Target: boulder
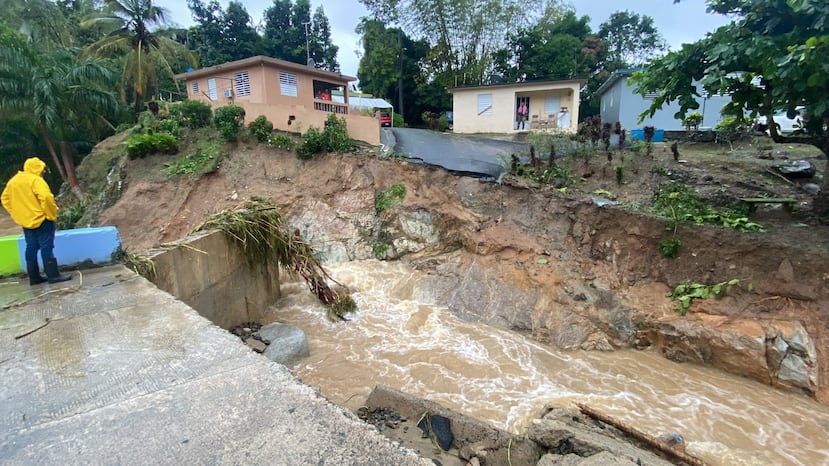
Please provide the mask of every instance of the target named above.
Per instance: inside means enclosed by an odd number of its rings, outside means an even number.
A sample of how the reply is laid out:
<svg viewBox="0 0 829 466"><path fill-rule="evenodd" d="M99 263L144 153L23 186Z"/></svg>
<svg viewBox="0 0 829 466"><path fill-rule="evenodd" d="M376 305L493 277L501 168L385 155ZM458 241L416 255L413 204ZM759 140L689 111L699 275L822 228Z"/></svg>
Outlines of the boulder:
<svg viewBox="0 0 829 466"><path fill-rule="evenodd" d="M289 366L310 355L307 339L302 329L281 323L272 323L261 328L257 333L262 339L270 341L268 347L263 354L271 360L278 363Z"/></svg>
<svg viewBox="0 0 829 466"><path fill-rule="evenodd" d="M817 171L815 165L810 160L804 159L800 159L796 160L785 160L773 165L772 169L784 176L791 179L801 179L814 177Z"/></svg>

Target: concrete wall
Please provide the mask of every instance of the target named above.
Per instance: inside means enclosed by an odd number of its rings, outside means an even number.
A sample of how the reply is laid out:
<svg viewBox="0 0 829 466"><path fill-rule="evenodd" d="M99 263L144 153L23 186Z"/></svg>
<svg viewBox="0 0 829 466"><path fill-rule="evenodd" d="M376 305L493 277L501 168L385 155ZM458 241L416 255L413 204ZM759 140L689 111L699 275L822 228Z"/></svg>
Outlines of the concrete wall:
<svg viewBox="0 0 829 466"><path fill-rule="evenodd" d="M175 296L196 310L203 316L219 326L226 329L241 323L260 320L264 315L266 308L280 297L278 264L250 266L237 245L226 238L224 232L214 231L187 237L173 243L170 249L153 253L150 258L155 265L155 276L152 280L159 288Z"/></svg>
<svg viewBox="0 0 829 466"><path fill-rule="evenodd" d="M120 238L116 228L112 226L85 228L62 230L57 231L55 236L54 253L60 267L70 267L79 266L83 267L109 265L113 263L121 245ZM0 237L0 275L9 275L25 272L25 253L26 245L24 236L20 234ZM38 262L42 270L43 263L38 253Z"/></svg>

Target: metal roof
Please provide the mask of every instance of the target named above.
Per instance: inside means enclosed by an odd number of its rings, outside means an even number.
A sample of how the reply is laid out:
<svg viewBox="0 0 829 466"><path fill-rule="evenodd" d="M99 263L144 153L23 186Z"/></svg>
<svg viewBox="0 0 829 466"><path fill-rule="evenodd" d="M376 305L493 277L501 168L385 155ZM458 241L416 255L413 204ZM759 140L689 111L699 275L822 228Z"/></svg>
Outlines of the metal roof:
<svg viewBox="0 0 829 466"><path fill-rule="evenodd" d="M611 87L618 81L624 78L630 77L633 73L637 71L641 71L641 69L620 69L613 71L609 78L596 90L596 95L600 96Z"/></svg>
<svg viewBox="0 0 829 466"><path fill-rule="evenodd" d="M389 103L383 99L370 96L364 96L357 94L349 94L349 106L353 108L360 109L387 108L393 108L392 104ZM344 97L341 95L335 94L331 96L333 102L344 103Z"/></svg>

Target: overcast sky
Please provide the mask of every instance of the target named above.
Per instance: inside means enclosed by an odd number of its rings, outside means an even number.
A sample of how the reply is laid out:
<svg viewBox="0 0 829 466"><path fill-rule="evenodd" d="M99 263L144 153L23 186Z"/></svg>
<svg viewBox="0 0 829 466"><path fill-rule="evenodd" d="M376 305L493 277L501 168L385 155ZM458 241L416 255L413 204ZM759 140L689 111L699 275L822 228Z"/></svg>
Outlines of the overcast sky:
<svg viewBox="0 0 829 466"><path fill-rule="evenodd" d="M666 39L672 48L677 48L683 43L696 41L707 33L728 22L725 16L706 13L704 0L684 0L676 5L670 0L627 0L623 2L616 0L571 0L579 16L586 15L590 17L592 30L597 31L601 23L607 20L611 13L618 10L627 10L653 17L658 30ZM312 13L321 4L332 26L332 42L339 47L338 58L343 74L356 76L359 59L357 52L360 48L358 43L359 37L354 31L361 17L367 15L367 11L359 0L311 0ZM170 19L184 28L193 24L191 13L183 0L155 0L153 4L166 8L170 13ZM272 4L272 0L240 0L256 24L262 22L264 10ZM225 0L220 0L224 9L229 2Z"/></svg>

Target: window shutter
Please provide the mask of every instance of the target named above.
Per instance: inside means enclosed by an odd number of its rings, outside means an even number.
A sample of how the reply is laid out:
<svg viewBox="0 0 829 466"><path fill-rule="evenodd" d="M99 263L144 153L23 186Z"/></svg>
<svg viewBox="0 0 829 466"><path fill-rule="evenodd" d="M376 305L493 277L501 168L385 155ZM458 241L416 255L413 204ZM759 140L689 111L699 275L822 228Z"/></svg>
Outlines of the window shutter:
<svg viewBox="0 0 829 466"><path fill-rule="evenodd" d="M477 111L479 116L482 115L493 115L492 104L492 94L478 94L478 107Z"/></svg>
<svg viewBox="0 0 829 466"><path fill-rule="evenodd" d="M296 97L298 96L297 83L297 78L295 74L280 72L280 90L282 95Z"/></svg>
<svg viewBox="0 0 829 466"><path fill-rule="evenodd" d="M195 96L196 95L199 93L199 86L198 81L193 81L192 84L192 92Z"/></svg>
<svg viewBox="0 0 829 466"><path fill-rule="evenodd" d="M217 92L216 81L214 78L210 78L209 80L208 78L208 91L210 99L213 101L217 100L218 96Z"/></svg>
<svg viewBox="0 0 829 466"><path fill-rule="evenodd" d="M234 78L235 88L235 92L237 96L249 96L251 95L249 75L247 71L242 71L244 72L237 73Z"/></svg>

